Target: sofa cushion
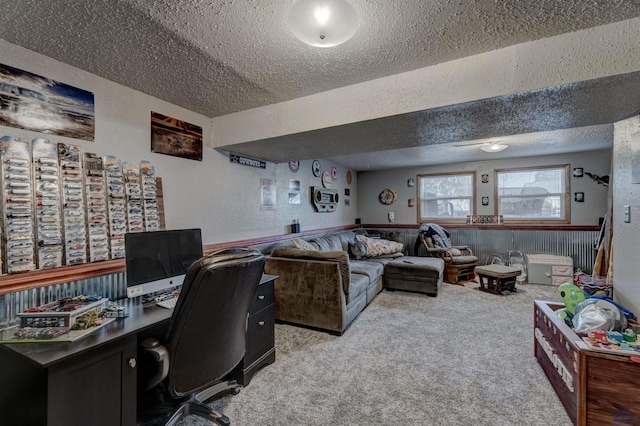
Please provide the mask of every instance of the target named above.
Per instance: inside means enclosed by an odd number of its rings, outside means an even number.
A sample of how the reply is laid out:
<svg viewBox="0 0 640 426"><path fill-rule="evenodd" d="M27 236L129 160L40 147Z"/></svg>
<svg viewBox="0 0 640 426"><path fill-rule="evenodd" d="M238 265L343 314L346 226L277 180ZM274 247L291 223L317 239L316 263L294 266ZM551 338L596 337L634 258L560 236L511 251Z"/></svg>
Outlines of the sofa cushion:
<svg viewBox="0 0 640 426"><path fill-rule="evenodd" d="M366 257L376 257L387 254L399 253L402 252L404 245L401 243L380 239L375 239L369 238L363 235L356 235L355 241L359 242L365 245L367 252Z"/></svg>
<svg viewBox="0 0 640 426"><path fill-rule="evenodd" d="M364 261L355 260L351 260L350 265L352 274L354 273L364 275L368 277L370 282L377 280L383 273L383 269L384 267L381 263Z"/></svg>
<svg viewBox="0 0 640 426"><path fill-rule="evenodd" d="M280 247L275 249L274 249L271 255L273 257L280 257L302 259L324 261L334 261L338 262L342 279L343 290L346 296L350 294L350 264L347 252L343 251L328 251L304 250L292 247Z"/></svg>
<svg viewBox="0 0 640 426"><path fill-rule="evenodd" d="M359 297L362 293L366 293L366 290L369 284L369 279L367 276L360 274L352 273L350 277L350 290L347 299L347 303Z"/></svg>
<svg viewBox="0 0 640 426"><path fill-rule="evenodd" d="M457 265L468 264L473 263L477 263L477 257L473 256L456 256L454 255L451 263ZM445 262L449 263L451 258L447 256L447 257L444 258Z"/></svg>
<svg viewBox="0 0 640 426"><path fill-rule="evenodd" d="M393 261L398 258L398 257L383 256L380 256L380 257L364 259L363 261L370 263L376 263L380 264L384 267L386 265L390 262ZM400 257L404 257L402 256L398 256Z"/></svg>
<svg viewBox="0 0 640 426"><path fill-rule="evenodd" d="M339 251L344 250L340 237L336 234L327 235L313 238L310 242L317 244L321 251Z"/></svg>
<svg viewBox="0 0 640 426"><path fill-rule="evenodd" d="M311 243L305 240L297 238L292 238L291 241L295 247L304 250L318 250L319 248L318 246Z"/></svg>

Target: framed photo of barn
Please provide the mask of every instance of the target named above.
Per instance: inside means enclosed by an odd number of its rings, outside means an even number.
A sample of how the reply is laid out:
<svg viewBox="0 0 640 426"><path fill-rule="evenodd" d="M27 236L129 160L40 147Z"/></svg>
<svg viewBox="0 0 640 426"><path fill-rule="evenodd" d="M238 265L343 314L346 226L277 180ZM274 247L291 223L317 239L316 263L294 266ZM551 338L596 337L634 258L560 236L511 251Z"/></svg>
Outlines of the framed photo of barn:
<svg viewBox="0 0 640 426"><path fill-rule="evenodd" d="M175 156L195 160L202 161L203 137L202 128L197 126L175 118L169 117L159 113L151 112L151 152Z"/></svg>

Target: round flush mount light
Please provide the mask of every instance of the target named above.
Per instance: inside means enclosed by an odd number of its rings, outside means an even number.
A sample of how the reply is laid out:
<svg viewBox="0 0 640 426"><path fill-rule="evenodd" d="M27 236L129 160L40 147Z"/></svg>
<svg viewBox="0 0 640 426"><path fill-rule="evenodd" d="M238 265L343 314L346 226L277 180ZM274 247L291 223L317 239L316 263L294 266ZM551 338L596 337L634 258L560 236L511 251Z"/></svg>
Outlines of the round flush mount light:
<svg viewBox="0 0 640 426"><path fill-rule="evenodd" d="M481 146L480 149L485 152L493 153L500 152L508 148L508 145L499 143L493 143L495 144L485 145Z"/></svg>
<svg viewBox="0 0 640 426"><path fill-rule="evenodd" d="M358 17L354 8L346 0L299 0L292 8L289 14L288 23L291 32L299 39L305 43L317 47L332 47L343 43L351 38L355 33L358 27Z"/></svg>

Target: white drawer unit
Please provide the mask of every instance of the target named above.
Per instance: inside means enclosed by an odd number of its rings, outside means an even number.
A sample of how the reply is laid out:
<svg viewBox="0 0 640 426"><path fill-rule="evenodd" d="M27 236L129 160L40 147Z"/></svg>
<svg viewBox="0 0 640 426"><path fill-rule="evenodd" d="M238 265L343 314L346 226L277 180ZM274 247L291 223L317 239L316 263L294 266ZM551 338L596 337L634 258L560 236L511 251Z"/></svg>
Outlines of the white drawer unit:
<svg viewBox="0 0 640 426"><path fill-rule="evenodd" d="M545 254L527 254L527 260L528 282L534 284L541 284L558 286L566 282L572 282L573 278L573 259L570 257Z"/></svg>

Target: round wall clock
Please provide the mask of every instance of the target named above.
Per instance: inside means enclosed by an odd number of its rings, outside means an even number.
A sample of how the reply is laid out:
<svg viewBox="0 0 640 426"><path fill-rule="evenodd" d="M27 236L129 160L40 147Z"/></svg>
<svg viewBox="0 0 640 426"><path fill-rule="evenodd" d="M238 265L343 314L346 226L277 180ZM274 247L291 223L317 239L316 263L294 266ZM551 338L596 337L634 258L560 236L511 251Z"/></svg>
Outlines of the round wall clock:
<svg viewBox="0 0 640 426"><path fill-rule="evenodd" d="M296 173L299 169L300 162L298 161L290 161L289 163L289 167L291 172Z"/></svg>
<svg viewBox="0 0 640 426"><path fill-rule="evenodd" d="M331 174L332 180L334 180L334 181L338 179L338 171L336 166L332 167Z"/></svg>
<svg viewBox="0 0 640 426"><path fill-rule="evenodd" d="M379 200L382 204L389 205L393 204L396 200L397 199L397 195L395 191L389 188L385 188L379 195Z"/></svg>
<svg viewBox="0 0 640 426"><path fill-rule="evenodd" d="M331 187L332 179L331 175L328 170L322 173L322 183L325 188L329 188Z"/></svg>
<svg viewBox="0 0 640 426"><path fill-rule="evenodd" d="M352 173L349 169L349 171L347 171L346 178L347 184L351 185L352 181Z"/></svg>
<svg viewBox="0 0 640 426"><path fill-rule="evenodd" d="M312 165L312 169L313 175L317 177L320 176L321 169L320 164L321 163L317 160L313 160Z"/></svg>

